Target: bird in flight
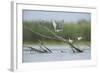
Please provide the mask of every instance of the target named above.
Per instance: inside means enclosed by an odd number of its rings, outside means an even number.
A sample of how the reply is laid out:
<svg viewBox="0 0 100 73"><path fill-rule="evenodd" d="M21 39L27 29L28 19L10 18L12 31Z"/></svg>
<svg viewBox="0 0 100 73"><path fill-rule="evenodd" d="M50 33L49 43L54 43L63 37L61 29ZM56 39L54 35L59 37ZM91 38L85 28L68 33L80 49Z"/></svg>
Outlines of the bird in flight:
<svg viewBox="0 0 100 73"><path fill-rule="evenodd" d="M52 21L52 22L55 32L59 32L62 31L62 26L59 26L62 24L58 24L54 21ZM58 29L57 27L58 25Z"/></svg>

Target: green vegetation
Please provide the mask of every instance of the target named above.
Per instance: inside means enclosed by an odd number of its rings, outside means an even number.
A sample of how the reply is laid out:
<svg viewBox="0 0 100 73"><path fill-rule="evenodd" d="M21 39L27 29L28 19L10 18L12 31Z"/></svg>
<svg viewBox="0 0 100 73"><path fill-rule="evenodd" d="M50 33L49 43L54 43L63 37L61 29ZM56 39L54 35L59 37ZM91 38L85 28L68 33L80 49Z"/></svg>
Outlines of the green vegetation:
<svg viewBox="0 0 100 73"><path fill-rule="evenodd" d="M46 21L23 21L23 43L38 43L39 40L42 40L49 43L55 43L60 42L61 44L61 41L55 39L54 41L54 39L50 39L48 38L42 37L36 33L34 32L39 32L37 33L41 34L54 38L54 35L43 28L44 26L49 28L51 31L56 32L54 33L66 39L70 39L69 38L76 41L78 36L79 38L81 36L83 39L80 41L83 42L81 41L85 42L83 41L90 42L91 40L91 28L90 21L82 20L81 20L76 23L71 22L69 23L65 22L63 25L63 31L57 32L54 31L54 26L53 28L52 22ZM43 26L40 26L41 25Z"/></svg>

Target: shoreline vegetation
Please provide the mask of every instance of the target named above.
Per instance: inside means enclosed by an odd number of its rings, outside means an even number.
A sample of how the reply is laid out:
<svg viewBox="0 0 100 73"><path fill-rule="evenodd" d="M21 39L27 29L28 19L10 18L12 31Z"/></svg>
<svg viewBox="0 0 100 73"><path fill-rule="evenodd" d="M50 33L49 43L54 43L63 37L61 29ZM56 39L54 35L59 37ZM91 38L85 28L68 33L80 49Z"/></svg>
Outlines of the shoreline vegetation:
<svg viewBox="0 0 100 73"><path fill-rule="evenodd" d="M43 40L42 41L47 43L48 44L61 44L64 42L57 40L52 39L41 37L41 36L36 34L36 33L34 33L35 32L39 32L38 33L41 34L48 36L52 38L54 38L54 35L43 28L44 26L47 27L53 32L57 35L62 37L68 40L69 38L75 41L75 44L79 43L77 42L82 43L90 43L91 41L91 28L90 21L82 20L79 21L75 23L73 22L69 22L71 23L67 22L69 23L65 22L63 24L63 31L59 32L55 32L54 29L54 28L51 22L49 21L45 21L39 20L37 21L23 21L23 44L37 44L39 40ZM77 41L77 37L79 37L80 35L83 39L81 41ZM62 22L59 21L56 21L58 24ZM43 26L38 26L41 24ZM30 29L33 30L31 31L30 32ZM35 31L33 33L32 31Z"/></svg>
<svg viewBox="0 0 100 73"><path fill-rule="evenodd" d="M64 42L52 41L45 41L42 43L49 45L59 45L66 44ZM74 44L79 45L86 45L86 44L90 45L92 43L89 41L77 41L75 42L74 43ZM23 44L30 44L33 45L31 44L35 45L40 43L38 42L34 42L31 41L27 42L23 42Z"/></svg>

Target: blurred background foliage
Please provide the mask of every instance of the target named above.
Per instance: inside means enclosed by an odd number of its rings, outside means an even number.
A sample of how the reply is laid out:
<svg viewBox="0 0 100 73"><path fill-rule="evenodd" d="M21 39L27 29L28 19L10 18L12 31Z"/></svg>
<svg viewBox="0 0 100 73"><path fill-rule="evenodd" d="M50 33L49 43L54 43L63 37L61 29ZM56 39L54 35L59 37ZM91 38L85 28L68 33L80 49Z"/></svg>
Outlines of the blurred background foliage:
<svg viewBox="0 0 100 73"><path fill-rule="evenodd" d="M54 37L54 35L46 30L47 30L43 28L45 26L45 27L48 27L51 31L55 32L55 34L56 34L66 39L69 39L69 38L73 40L77 40L77 37L80 37L81 36L83 38L82 41L89 41L89 42L91 41L91 24L90 21L86 21L86 20L81 20L77 22L65 22L63 23L63 31L57 32L54 31L54 28L52 22L49 21L42 21L42 20L38 20L38 21L23 21L23 42L29 42L29 43L32 42L32 43L35 43L38 42L38 40L44 40L44 41L58 41L58 40L48 39L48 38L44 38L44 37L42 37L39 35L36 34L36 33L34 33L34 32L37 32L44 35L43 35L50 36L50 37ZM58 20L57 23L60 23ZM30 31L30 28L32 31ZM41 24L42 26L39 25ZM32 31L34 31L33 33Z"/></svg>

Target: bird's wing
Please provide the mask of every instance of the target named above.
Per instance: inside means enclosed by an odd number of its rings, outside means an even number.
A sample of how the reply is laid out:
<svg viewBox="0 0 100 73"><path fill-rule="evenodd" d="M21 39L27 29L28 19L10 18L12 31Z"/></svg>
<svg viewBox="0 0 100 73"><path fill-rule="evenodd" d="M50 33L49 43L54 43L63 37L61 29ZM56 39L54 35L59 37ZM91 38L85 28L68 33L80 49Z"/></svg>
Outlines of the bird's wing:
<svg viewBox="0 0 100 73"><path fill-rule="evenodd" d="M55 21L52 22L53 24L54 29L56 29L56 25L57 25Z"/></svg>

